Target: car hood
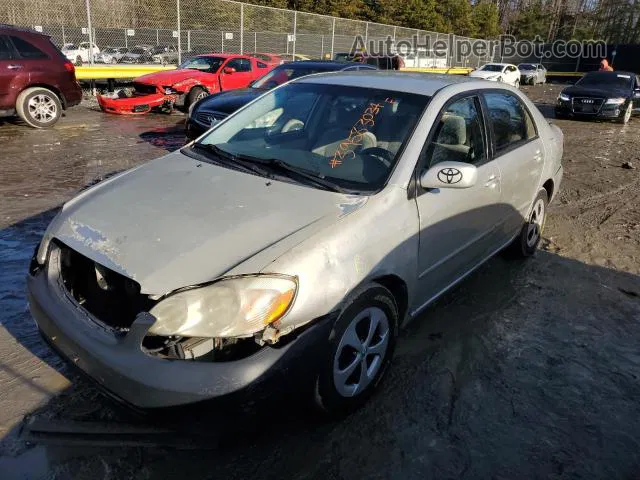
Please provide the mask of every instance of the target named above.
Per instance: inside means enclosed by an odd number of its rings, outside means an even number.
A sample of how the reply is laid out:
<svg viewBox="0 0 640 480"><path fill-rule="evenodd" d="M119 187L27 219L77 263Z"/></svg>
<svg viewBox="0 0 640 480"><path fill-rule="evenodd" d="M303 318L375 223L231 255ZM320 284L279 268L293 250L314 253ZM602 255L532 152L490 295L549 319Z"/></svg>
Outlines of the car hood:
<svg viewBox="0 0 640 480"><path fill-rule="evenodd" d="M217 112L232 113L267 91L262 89L252 88L229 90L205 98L196 107L197 111L208 112Z"/></svg>
<svg viewBox="0 0 640 480"><path fill-rule="evenodd" d="M50 227L45 239L55 238L92 260L140 283L142 293L160 295L182 287L201 284L215 279L267 248L305 229L310 233L333 223L345 214L345 205L362 205L364 197L335 193L295 184L273 180L198 161L179 152L175 152L108 180L84 192L66 205Z"/></svg>
<svg viewBox="0 0 640 480"><path fill-rule="evenodd" d="M502 73L501 72L497 72L483 71L477 70L470 73L469 76L479 78L487 78L502 75Z"/></svg>
<svg viewBox="0 0 640 480"><path fill-rule="evenodd" d="M564 89L562 93L573 96L589 96L610 98L613 97L628 97L630 94L630 89L618 88L611 86L595 87L597 86L588 86L583 87L578 85L574 85Z"/></svg>
<svg viewBox="0 0 640 480"><path fill-rule="evenodd" d="M138 77L135 81L138 82L156 85L168 86L182 81L187 79L191 79L200 75L200 72L192 69L176 69L172 70L169 70L152 73Z"/></svg>

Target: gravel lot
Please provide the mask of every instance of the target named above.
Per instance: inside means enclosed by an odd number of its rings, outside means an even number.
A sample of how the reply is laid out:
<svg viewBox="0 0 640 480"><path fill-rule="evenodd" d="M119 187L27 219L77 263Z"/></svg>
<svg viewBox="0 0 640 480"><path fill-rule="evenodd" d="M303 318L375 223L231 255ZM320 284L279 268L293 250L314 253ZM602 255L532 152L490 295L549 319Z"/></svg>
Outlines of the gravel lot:
<svg viewBox="0 0 640 480"><path fill-rule="evenodd" d="M0 124L0 305L0 472L3 479L22 478L243 478L553 478L639 479L640 475L640 136L640 117L625 125L559 120L565 135L565 181L550 214L541 249L533 259L524 262L495 258L421 316L401 336L397 356L381 390L365 408L340 423L323 423L292 402L283 402L262 413L212 412L211 418L184 427L211 434L206 450L175 449L165 446L135 447L87 447L64 442L60 445L26 442L20 432L26 415L59 420L126 422L131 419L75 376L42 342L27 311L24 278L30 254L59 205L96 178L147 161L183 144L182 115L122 117L104 115L88 104L74 108L52 131L37 131L11 123ZM548 117L561 86L523 87ZM621 168L629 160L636 169Z"/></svg>

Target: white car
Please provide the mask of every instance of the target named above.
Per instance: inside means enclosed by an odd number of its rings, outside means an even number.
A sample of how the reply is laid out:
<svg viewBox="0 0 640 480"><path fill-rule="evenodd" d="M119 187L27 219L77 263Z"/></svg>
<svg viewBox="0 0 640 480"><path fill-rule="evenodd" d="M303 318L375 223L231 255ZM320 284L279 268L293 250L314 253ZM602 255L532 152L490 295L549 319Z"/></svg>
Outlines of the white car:
<svg viewBox="0 0 640 480"><path fill-rule="evenodd" d="M66 43L61 49L66 58L76 65L82 65L83 62L88 64L91 54L95 56L100 53L100 49L94 43L90 52L90 42L82 42L78 44Z"/></svg>
<svg viewBox="0 0 640 480"><path fill-rule="evenodd" d="M478 78L505 83L519 88L521 74L518 68L514 64L498 63L488 63L476 70L472 71L469 75L471 77Z"/></svg>

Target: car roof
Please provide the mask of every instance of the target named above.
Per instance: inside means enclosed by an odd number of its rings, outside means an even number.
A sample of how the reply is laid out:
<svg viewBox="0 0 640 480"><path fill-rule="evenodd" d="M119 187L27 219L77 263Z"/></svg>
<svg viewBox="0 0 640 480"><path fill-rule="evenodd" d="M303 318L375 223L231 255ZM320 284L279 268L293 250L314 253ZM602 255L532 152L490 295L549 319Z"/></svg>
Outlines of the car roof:
<svg viewBox="0 0 640 480"><path fill-rule="evenodd" d="M302 60L304 61L287 62L280 66L286 65L290 68L311 68L315 67L317 68L328 67L326 68L334 67L342 69L343 68L347 68L355 66L363 66L365 65L358 62L345 62L329 60Z"/></svg>
<svg viewBox="0 0 640 480"><path fill-rule="evenodd" d="M507 63L493 62L489 62L485 64L482 66L487 65L491 65L506 66L516 66L513 64Z"/></svg>
<svg viewBox="0 0 640 480"><path fill-rule="evenodd" d="M9 30L13 32L20 32L43 37L50 37L46 34L27 27L22 27L9 24L0 23L0 30Z"/></svg>
<svg viewBox="0 0 640 480"><path fill-rule="evenodd" d="M249 56L251 55L232 54L222 53L207 53L203 54L200 54L196 56L203 57L210 57L229 58L233 58L237 57L246 58L253 58Z"/></svg>
<svg viewBox="0 0 640 480"><path fill-rule="evenodd" d="M303 77L294 81L305 83L320 83L345 86L355 86L365 88L372 88L432 96L439 90L449 85L474 82L478 83L477 79L459 75L432 74L426 73L371 70L321 73Z"/></svg>

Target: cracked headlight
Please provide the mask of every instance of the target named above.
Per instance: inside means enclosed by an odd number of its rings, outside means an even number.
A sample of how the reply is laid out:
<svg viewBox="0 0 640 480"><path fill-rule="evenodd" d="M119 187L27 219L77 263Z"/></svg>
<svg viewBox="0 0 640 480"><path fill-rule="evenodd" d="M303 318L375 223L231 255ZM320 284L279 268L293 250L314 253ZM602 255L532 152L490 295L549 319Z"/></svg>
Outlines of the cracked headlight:
<svg viewBox="0 0 640 480"><path fill-rule="evenodd" d="M157 320L149 330L152 334L164 336L175 335L193 337L247 337L261 331L268 325L282 318L292 306L297 289L297 278L281 275L257 275L234 277L221 280L207 286L190 288L176 293L159 302L150 312Z"/></svg>
<svg viewBox="0 0 640 480"><path fill-rule="evenodd" d="M620 105L624 103L625 102L625 98L608 98L605 103L608 105Z"/></svg>

